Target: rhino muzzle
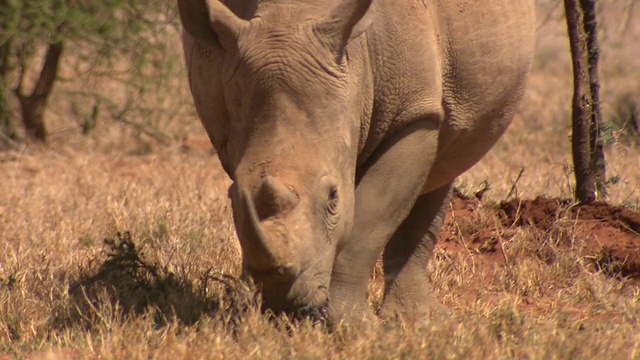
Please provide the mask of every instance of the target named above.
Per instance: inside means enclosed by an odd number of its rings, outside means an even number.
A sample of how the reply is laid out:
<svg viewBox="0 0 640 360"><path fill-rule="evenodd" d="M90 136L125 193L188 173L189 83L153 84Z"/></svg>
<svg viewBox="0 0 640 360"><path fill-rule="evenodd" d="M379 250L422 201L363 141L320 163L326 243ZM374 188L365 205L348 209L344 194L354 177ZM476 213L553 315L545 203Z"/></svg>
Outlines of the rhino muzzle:
<svg viewBox="0 0 640 360"><path fill-rule="evenodd" d="M309 318L315 323L327 323L329 320L329 298L326 286L321 285L310 279L305 278L304 274L296 278L284 278L277 275L261 272L253 272L249 269L252 276L262 288L263 302L264 306L275 313L279 313L283 312L291 315L295 318ZM284 282L278 282L278 279L284 280Z"/></svg>

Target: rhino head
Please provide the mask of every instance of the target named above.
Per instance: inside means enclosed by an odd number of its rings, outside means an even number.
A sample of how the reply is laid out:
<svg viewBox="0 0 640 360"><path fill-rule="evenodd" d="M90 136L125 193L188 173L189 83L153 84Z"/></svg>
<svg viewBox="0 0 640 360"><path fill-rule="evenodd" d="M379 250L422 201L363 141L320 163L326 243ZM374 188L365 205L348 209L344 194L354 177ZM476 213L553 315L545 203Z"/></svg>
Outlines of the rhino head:
<svg viewBox="0 0 640 360"><path fill-rule="evenodd" d="M370 78L363 63L361 51L347 52L347 46L367 28L370 1L336 1L332 7L318 7L314 2L292 1L231 2L227 5L215 0L177 0L184 30L183 40L191 87L197 110L227 172L234 182L230 189L235 224L243 252L244 268L262 289L265 305L275 311L298 311L319 314L329 302L328 290L334 259L342 241L349 236L352 227L356 161L361 142L363 114L370 114L371 95L365 80Z"/></svg>

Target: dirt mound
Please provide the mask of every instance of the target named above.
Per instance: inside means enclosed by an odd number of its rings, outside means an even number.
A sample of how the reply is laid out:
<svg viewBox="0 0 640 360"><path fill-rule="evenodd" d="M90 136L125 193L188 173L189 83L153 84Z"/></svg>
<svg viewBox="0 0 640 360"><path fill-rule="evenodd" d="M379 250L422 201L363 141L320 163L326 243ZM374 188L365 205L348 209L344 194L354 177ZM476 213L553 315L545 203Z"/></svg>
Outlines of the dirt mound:
<svg viewBox="0 0 640 360"><path fill-rule="evenodd" d="M585 258L591 260L595 268L611 276L631 279L640 281L640 213L622 206L615 206L600 202L592 204L576 205L571 200L539 198L531 200L516 199L495 204L482 204L477 199L466 197L456 194L450 204L450 210L445 219L445 225L440 238L440 246L449 251L465 251L477 255L479 261L483 260L503 262L505 258L502 252L502 244L508 240L514 229L527 227L536 229L542 232L541 241L553 241L556 246L565 248L579 246ZM539 244L531 255L539 257L544 256L537 252L543 245ZM554 258L550 257L543 260L551 262Z"/></svg>
<svg viewBox="0 0 640 360"><path fill-rule="evenodd" d="M640 236L640 214L622 206L613 206L602 202L571 206L571 200L548 199L539 197L533 200L523 200L517 199L505 202L499 203L500 214L505 226L518 225L516 226L530 225L549 230L560 218L584 221L591 221L600 222L624 231L630 232Z"/></svg>

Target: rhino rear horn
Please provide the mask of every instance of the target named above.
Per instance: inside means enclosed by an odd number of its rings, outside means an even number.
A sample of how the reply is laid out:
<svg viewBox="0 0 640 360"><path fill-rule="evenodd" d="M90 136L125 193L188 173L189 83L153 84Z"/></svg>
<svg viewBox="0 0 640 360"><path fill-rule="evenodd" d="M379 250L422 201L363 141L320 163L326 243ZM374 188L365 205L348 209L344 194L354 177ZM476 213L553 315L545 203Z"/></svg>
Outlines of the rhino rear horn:
<svg viewBox="0 0 640 360"><path fill-rule="evenodd" d="M286 213L293 209L298 204L298 198L290 189L277 179L271 176L266 176L259 188L255 198L256 209L260 220L263 220L272 216L281 215Z"/></svg>

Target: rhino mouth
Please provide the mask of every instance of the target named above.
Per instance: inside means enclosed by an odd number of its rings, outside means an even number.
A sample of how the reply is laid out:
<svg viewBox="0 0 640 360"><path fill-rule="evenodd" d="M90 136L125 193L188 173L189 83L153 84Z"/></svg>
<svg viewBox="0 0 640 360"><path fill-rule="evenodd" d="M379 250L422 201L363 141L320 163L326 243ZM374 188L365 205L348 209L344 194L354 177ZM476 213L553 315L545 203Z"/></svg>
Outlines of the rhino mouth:
<svg viewBox="0 0 640 360"><path fill-rule="evenodd" d="M314 325L320 325L324 326L328 325L329 321L329 306L328 302L323 305L318 307L316 306L306 306L299 309L296 313L297 317L302 318L306 318L311 319Z"/></svg>
<svg viewBox="0 0 640 360"><path fill-rule="evenodd" d="M291 276L284 275L280 272L274 277L275 270L269 271L256 271L246 266L246 274L257 284L261 291L262 295L262 307L263 311L268 311L274 314L286 314L295 320L311 319L314 324L325 324L329 319L329 299L327 287L313 279L308 278L305 272Z"/></svg>
<svg viewBox="0 0 640 360"><path fill-rule="evenodd" d="M319 286L314 289L303 290L296 293L295 289L296 285L306 287L304 282L290 281L275 284L272 282L260 282L261 276L250 274L250 276L261 286L263 298L262 305L264 310L268 310L276 314L286 314L294 318L299 320L307 318L312 320L314 324L325 323L329 320L329 301L326 288L325 286ZM284 294L292 294L289 298Z"/></svg>
<svg viewBox="0 0 640 360"><path fill-rule="evenodd" d="M273 307L268 304L263 304L263 312L267 311L277 315L281 314L285 314L294 320L301 321L307 319L311 321L313 325L326 326L330 324L329 308L329 304L328 302L322 305L314 305L310 304L302 306L280 306Z"/></svg>
<svg viewBox="0 0 640 360"><path fill-rule="evenodd" d="M262 313L269 316L269 314L277 316L283 314L293 321L302 321L307 320L311 321L312 325L325 327L330 326L331 323L329 302L321 305L315 305L309 304L302 306L296 306L292 305L284 306L279 306L267 303L263 301L262 308Z"/></svg>

